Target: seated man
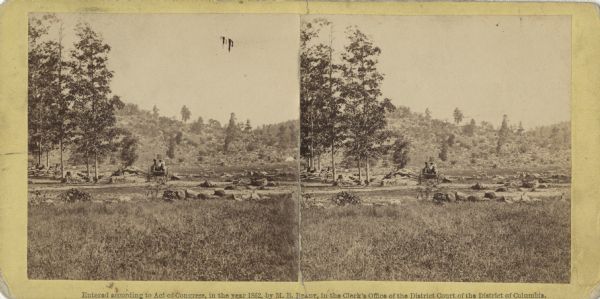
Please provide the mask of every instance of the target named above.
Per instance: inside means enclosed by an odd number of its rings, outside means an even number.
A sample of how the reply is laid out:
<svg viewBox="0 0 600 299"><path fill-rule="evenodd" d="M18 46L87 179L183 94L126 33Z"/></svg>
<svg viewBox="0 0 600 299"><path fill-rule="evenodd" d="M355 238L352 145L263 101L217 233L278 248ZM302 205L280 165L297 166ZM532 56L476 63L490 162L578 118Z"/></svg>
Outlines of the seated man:
<svg viewBox="0 0 600 299"><path fill-rule="evenodd" d="M156 171L158 166L157 161L156 159L153 159L153 163L151 167L151 171L153 172Z"/></svg>
<svg viewBox="0 0 600 299"><path fill-rule="evenodd" d="M428 162L425 162L425 166L422 171L423 174L428 174L430 170L430 168Z"/></svg>
<svg viewBox="0 0 600 299"><path fill-rule="evenodd" d="M435 163L432 162L430 165L430 172L431 174L435 174L437 173L437 169L436 168Z"/></svg>
<svg viewBox="0 0 600 299"><path fill-rule="evenodd" d="M164 162L163 160L159 160L158 171L164 172L166 167Z"/></svg>

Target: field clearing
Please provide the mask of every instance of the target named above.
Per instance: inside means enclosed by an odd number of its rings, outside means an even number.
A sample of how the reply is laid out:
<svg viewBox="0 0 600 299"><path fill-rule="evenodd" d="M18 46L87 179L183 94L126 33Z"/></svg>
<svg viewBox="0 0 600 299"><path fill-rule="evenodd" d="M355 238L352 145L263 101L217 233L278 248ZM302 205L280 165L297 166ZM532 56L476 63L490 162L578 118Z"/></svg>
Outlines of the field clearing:
<svg viewBox="0 0 600 299"><path fill-rule="evenodd" d="M29 206L28 243L28 278L33 279L122 280L192 280L239 281L297 281L297 211L295 202L290 194L271 196L269 200L255 202L223 200L202 200L166 202L161 200L151 201L135 201L120 203L96 203L84 202ZM97 189L89 193L94 197L100 196L102 191L115 195L116 190ZM132 190L121 191L130 195Z"/></svg>
<svg viewBox="0 0 600 299"><path fill-rule="evenodd" d="M537 282L568 283L570 278L570 202L548 199L540 202L509 204L495 201L479 202L459 202L436 205L426 200L404 200L399 204L380 206L362 205L324 208L316 207L303 208L301 229L302 239L301 266L304 280L377 280L422 281L487 282Z"/></svg>

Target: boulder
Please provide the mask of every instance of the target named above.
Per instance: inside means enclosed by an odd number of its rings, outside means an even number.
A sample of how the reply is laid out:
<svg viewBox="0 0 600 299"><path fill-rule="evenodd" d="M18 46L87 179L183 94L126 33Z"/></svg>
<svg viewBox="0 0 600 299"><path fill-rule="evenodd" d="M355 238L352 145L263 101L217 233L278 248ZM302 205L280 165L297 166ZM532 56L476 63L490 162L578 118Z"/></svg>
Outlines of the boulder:
<svg viewBox="0 0 600 299"><path fill-rule="evenodd" d="M433 200L436 201L453 202L457 199L456 198L455 194L451 193L443 192L435 192L433 196Z"/></svg>
<svg viewBox="0 0 600 299"><path fill-rule="evenodd" d="M505 196L498 196L496 199L496 201L501 202L510 203L514 203L514 199L513 197L504 195Z"/></svg>
<svg viewBox="0 0 600 299"><path fill-rule="evenodd" d="M349 181L342 179L338 179L337 181L333 182L332 186L351 186L353 183L350 181Z"/></svg>
<svg viewBox="0 0 600 299"><path fill-rule="evenodd" d="M164 190L162 198L164 201L171 202L180 198L177 191L171 190Z"/></svg>
<svg viewBox="0 0 600 299"><path fill-rule="evenodd" d="M199 192L194 191L190 189L186 189L184 190L185 196L185 198L198 198L200 194Z"/></svg>
<svg viewBox="0 0 600 299"><path fill-rule="evenodd" d="M221 197L226 196L226 193L224 189L215 189L214 191L214 195Z"/></svg>
<svg viewBox="0 0 600 299"><path fill-rule="evenodd" d="M207 188L217 187L215 186L217 185L207 180L204 181L204 182L199 185L199 186Z"/></svg>
<svg viewBox="0 0 600 299"><path fill-rule="evenodd" d="M204 193L199 193L197 196L197 198L202 200L206 200L211 198L210 196Z"/></svg>
<svg viewBox="0 0 600 299"><path fill-rule="evenodd" d="M188 198L186 196L186 190L184 189L179 189L181 190L176 190L178 197L178 199L184 199Z"/></svg>
<svg viewBox="0 0 600 299"><path fill-rule="evenodd" d="M484 197L484 198L495 199L497 197L495 193L490 191L491 192L485 192Z"/></svg>
<svg viewBox="0 0 600 299"><path fill-rule="evenodd" d="M508 188L506 187L500 187L496 189L495 192L508 192Z"/></svg>
<svg viewBox="0 0 600 299"><path fill-rule="evenodd" d="M454 194L455 196L455 200L458 201L463 201L467 200L467 195L461 192L456 191Z"/></svg>
<svg viewBox="0 0 600 299"><path fill-rule="evenodd" d="M262 186L266 186L268 182L269 181L265 178L254 178L256 179L252 179L250 184L253 186L261 187Z"/></svg>
<svg viewBox="0 0 600 299"><path fill-rule="evenodd" d="M238 190L237 186L233 185L229 185L225 187L224 190Z"/></svg>
<svg viewBox="0 0 600 299"><path fill-rule="evenodd" d="M269 181L266 185L268 187L275 187L279 186L279 183L273 181Z"/></svg>
<svg viewBox="0 0 600 299"><path fill-rule="evenodd" d="M539 183L537 180L533 180L529 181L523 181L521 187L528 188L534 188L538 187Z"/></svg>
<svg viewBox="0 0 600 299"><path fill-rule="evenodd" d="M437 192L435 194L434 192L433 199L435 201L446 201L446 195L445 193Z"/></svg>
<svg viewBox="0 0 600 299"><path fill-rule="evenodd" d="M512 188L515 188L520 187L520 184L515 181L509 181L504 184L504 186Z"/></svg>
<svg viewBox="0 0 600 299"><path fill-rule="evenodd" d="M417 182L408 178L409 177L393 177L395 178L386 179L382 179L380 185L383 186L408 186L417 185Z"/></svg>
<svg viewBox="0 0 600 299"><path fill-rule="evenodd" d="M261 200L261 196L256 192L252 192L249 197L248 200Z"/></svg>
<svg viewBox="0 0 600 299"><path fill-rule="evenodd" d="M482 184L478 182L475 185L471 186L471 189L476 190L483 190L487 188Z"/></svg>
<svg viewBox="0 0 600 299"><path fill-rule="evenodd" d="M454 202L456 201L456 197L455 193L446 193L446 200L449 202Z"/></svg>
<svg viewBox="0 0 600 299"><path fill-rule="evenodd" d="M479 196L475 195L470 195L467 197L467 201L473 202L482 201L482 200Z"/></svg>

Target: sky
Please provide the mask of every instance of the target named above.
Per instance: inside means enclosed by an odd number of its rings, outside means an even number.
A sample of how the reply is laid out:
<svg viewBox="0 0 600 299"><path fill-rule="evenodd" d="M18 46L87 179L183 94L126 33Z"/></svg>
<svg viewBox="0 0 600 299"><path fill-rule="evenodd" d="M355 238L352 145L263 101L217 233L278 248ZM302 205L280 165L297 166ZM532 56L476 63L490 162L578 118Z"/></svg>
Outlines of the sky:
<svg viewBox="0 0 600 299"><path fill-rule="evenodd" d="M526 128L570 120L571 56L570 16L386 16L338 15L326 17L334 24L331 31L338 56L346 43L345 28L351 25L357 26L382 50L377 68L386 76L382 85L383 96L390 98L394 104L410 107L413 111L422 112L428 107L435 118L452 120L452 112L457 107L463 111L466 120L488 121L498 127L505 113L512 124L521 121ZM239 122L249 118L255 126L299 118L298 56L300 19L297 15L205 14L58 14L64 23L66 48L74 42L73 28L78 21L87 21L111 47L109 67L115 72L111 90L126 102L138 104L141 108L150 109L156 104L162 115L179 117L182 105L190 107L193 119L202 116L206 122L210 117L225 124L231 112L235 112ZM221 35L235 41L230 52L222 44ZM306 20L323 16L302 16ZM328 39L329 29L322 32Z"/></svg>
<svg viewBox="0 0 600 299"><path fill-rule="evenodd" d="M570 16L355 16L304 16L306 22L317 17L326 17L334 26L322 31L322 38L327 41L332 33L334 50L339 54L346 43L346 28L352 25L364 32L382 52L379 58L378 70L386 75L381 88L384 96L390 98L394 104L410 107L412 111L424 113L425 109L429 108L434 118L453 120L452 113L456 107L463 111L466 122L473 118L477 121L485 120L498 127L501 123L503 114L507 114L510 123L517 124L520 120L526 128L570 120L571 56L571 21Z"/></svg>
<svg viewBox="0 0 600 299"><path fill-rule="evenodd" d="M249 118L253 125L269 124L299 118L298 73L297 61L299 18L293 15L185 14L57 14L63 20L65 47L70 48L75 39L73 29L79 21L88 22L95 31L99 33L111 48L108 65L115 73L111 85L113 94L119 95L124 102L137 104L141 108L150 110L155 104L161 115L180 117L181 106L185 105L192 111L191 120L201 115L205 122L211 118L226 124L232 111L241 122ZM230 52L222 43L221 35L233 40L233 47Z"/></svg>

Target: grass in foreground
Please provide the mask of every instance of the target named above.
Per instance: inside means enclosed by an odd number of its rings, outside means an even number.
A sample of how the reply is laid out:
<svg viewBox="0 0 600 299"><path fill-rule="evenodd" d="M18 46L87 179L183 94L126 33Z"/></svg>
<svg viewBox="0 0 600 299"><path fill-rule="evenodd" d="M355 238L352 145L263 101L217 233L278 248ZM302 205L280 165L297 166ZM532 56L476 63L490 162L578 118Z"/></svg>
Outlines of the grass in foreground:
<svg viewBox="0 0 600 299"><path fill-rule="evenodd" d="M418 201L396 206L350 206L325 209L309 208L302 210L302 272L305 280L373 280L428 281L501 282L539 282L568 283L570 276L570 206L566 202L552 201L536 204L509 204L492 202L447 204L443 206L436 206L430 202Z"/></svg>
<svg viewBox="0 0 600 299"><path fill-rule="evenodd" d="M294 202L289 195L266 202L240 202L215 200L203 201L185 201L170 203L159 201L112 204L80 203L51 206L29 206L28 245L28 275L30 279L128 280L174 280L297 281L297 229Z"/></svg>

